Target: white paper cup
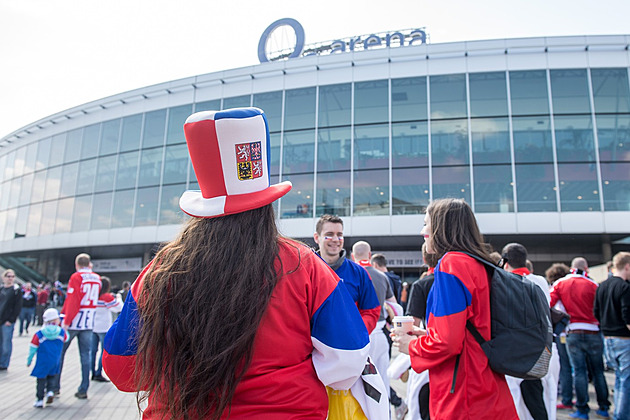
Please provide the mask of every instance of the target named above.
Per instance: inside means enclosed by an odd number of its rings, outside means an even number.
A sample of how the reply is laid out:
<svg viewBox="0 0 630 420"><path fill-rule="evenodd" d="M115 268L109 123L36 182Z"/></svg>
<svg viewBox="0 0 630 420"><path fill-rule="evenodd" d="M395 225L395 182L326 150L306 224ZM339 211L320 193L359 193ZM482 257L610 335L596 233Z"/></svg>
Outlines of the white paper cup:
<svg viewBox="0 0 630 420"><path fill-rule="evenodd" d="M393 319L393 325L395 334L403 335L413 330L413 326L414 320L412 316L395 316Z"/></svg>

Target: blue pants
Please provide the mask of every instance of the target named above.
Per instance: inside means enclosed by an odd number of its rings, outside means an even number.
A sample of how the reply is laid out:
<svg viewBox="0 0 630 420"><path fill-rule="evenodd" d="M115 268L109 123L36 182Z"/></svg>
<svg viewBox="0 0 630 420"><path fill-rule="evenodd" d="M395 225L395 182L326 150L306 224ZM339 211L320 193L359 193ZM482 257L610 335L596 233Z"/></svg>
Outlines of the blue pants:
<svg viewBox="0 0 630 420"><path fill-rule="evenodd" d="M91 344L92 330L68 330L68 341L64 345L62 355L60 372L56 378L55 390L60 391L60 377L63 370L64 359L67 349L75 337L78 337L79 352L81 365L82 380L77 392L87 393L89 385L89 380L91 356Z"/></svg>
<svg viewBox="0 0 630 420"><path fill-rule="evenodd" d="M562 404L569 406L573 406L573 383L571 363L568 354L566 344L561 342L560 336L554 337L558 351L560 363L560 367L559 382L561 390L561 398Z"/></svg>
<svg viewBox="0 0 630 420"><path fill-rule="evenodd" d="M22 307L19 318L20 319L19 334L22 335L25 329L28 334L28 328L31 323L34 322L35 307Z"/></svg>
<svg viewBox="0 0 630 420"><path fill-rule="evenodd" d="M616 376L614 390L614 404L615 408L613 418L615 420L630 420L630 339L610 337L612 338L605 338L605 351L607 363L610 367L615 369Z"/></svg>
<svg viewBox="0 0 630 420"><path fill-rule="evenodd" d="M0 354L0 368L8 368L12 352L12 341L15 324L13 323L9 325L2 324L0 331L0 341L1 345Z"/></svg>
<svg viewBox="0 0 630 420"><path fill-rule="evenodd" d="M91 370L93 376L102 376L102 366L103 346L106 333L92 333L91 350ZM98 369L96 363L96 359L98 351L99 341L101 345L101 351L100 355L98 359Z"/></svg>
<svg viewBox="0 0 630 420"><path fill-rule="evenodd" d="M608 411L610 404L608 400L608 390L604 375L603 354L603 340L601 334L569 333L567 336L567 348L573 371L574 386L577 400L576 407L580 413L589 413L589 408L588 403L589 399L588 394L588 364L592 369L593 383L595 388L599 409Z"/></svg>

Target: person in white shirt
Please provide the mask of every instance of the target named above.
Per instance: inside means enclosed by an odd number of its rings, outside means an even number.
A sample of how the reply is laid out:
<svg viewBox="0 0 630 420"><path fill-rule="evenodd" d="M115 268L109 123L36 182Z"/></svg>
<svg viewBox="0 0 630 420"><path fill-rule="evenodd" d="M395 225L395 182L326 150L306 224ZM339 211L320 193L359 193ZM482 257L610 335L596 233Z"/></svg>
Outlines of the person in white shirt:
<svg viewBox="0 0 630 420"><path fill-rule="evenodd" d="M102 376L102 351L105 336L112 324L112 313L119 313L122 309L123 303L119 296L115 296L110 292L111 284L111 280L107 277L101 276L102 287L95 312L93 331L91 346L91 360L92 380L100 382L109 382L109 380ZM98 358L98 367L96 361L96 355L98 351L99 341L101 346L101 353Z"/></svg>

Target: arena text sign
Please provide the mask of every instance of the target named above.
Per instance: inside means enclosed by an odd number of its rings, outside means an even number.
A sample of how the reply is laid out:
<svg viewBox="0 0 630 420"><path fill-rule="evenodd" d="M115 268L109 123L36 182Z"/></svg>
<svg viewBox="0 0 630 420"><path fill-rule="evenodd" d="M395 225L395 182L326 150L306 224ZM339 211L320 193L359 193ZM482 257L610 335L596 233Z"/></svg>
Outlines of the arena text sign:
<svg viewBox="0 0 630 420"><path fill-rule="evenodd" d="M403 47L422 44L427 42L427 35L424 28L403 30L389 33L381 33L357 36L309 45L305 46L305 33L303 27L296 19L284 18L274 22L266 28L259 41L258 48L258 56L261 63L314 55L323 55L380 48ZM295 45L275 51L267 51L274 31L282 27L289 27L295 33Z"/></svg>

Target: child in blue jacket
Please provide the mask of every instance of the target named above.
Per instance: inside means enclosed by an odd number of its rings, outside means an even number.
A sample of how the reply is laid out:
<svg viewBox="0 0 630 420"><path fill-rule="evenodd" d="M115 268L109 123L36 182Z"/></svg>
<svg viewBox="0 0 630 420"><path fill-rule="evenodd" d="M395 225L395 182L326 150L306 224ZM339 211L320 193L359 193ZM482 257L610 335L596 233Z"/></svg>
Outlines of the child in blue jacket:
<svg viewBox="0 0 630 420"><path fill-rule="evenodd" d="M60 372L61 359L64 342L68 339L66 331L60 327L61 320L58 311L53 308L49 308L44 312L43 317L44 325L39 331L35 333L31 341L27 361L27 366L31 365L34 355L37 354L37 358L36 363L31 375L37 378L36 395L37 399L33 406L36 408L43 408L45 391L47 390L46 397L46 404L52 404L54 397L55 376Z"/></svg>

